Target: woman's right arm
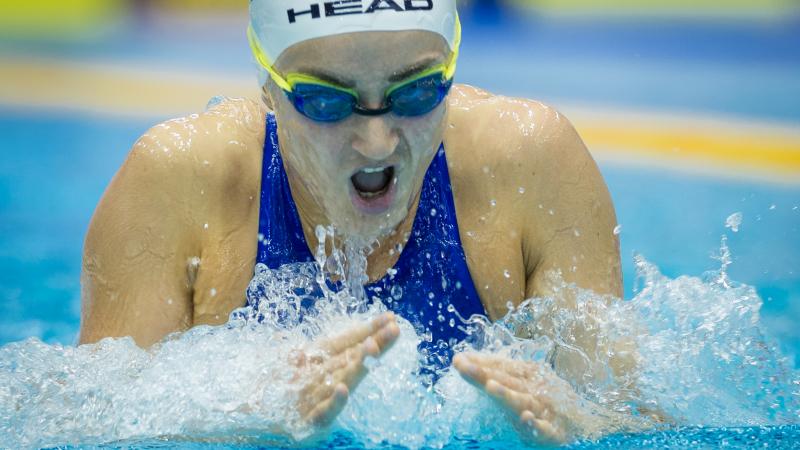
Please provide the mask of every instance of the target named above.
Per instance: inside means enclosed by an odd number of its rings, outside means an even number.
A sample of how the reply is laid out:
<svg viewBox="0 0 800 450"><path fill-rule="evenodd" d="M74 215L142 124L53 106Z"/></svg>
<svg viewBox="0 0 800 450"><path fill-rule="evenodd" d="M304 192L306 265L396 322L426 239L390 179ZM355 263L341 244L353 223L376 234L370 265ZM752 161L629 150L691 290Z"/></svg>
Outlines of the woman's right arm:
<svg viewBox="0 0 800 450"><path fill-rule="evenodd" d="M194 162L191 153L181 148L183 138L165 123L151 129L138 140L104 194L92 218L84 246L82 276L82 303L80 344L96 342L106 337L132 336L138 345L145 347L155 343L171 332L187 329L192 326L192 256L199 254L199 245L193 221L195 208L199 206L190 190Z"/></svg>

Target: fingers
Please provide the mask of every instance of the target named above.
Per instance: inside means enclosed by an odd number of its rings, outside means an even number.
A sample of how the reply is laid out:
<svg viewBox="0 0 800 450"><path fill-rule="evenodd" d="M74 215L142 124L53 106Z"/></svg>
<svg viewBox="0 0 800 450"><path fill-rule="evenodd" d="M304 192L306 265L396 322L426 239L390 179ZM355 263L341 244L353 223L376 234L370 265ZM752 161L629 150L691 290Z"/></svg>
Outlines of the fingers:
<svg viewBox="0 0 800 450"><path fill-rule="evenodd" d="M332 395L313 408L306 418L309 422L317 426L324 426L330 424L339 414L346 404L349 394L349 390L346 385L342 383L338 383L334 388Z"/></svg>
<svg viewBox="0 0 800 450"><path fill-rule="evenodd" d="M325 426L334 420L345 406L350 393L363 379L367 372L364 364L365 352L359 347L349 349L347 353L332 359L327 373L333 373L333 384L320 386L315 395L324 398L306 415L306 419L311 423L318 426Z"/></svg>
<svg viewBox="0 0 800 450"><path fill-rule="evenodd" d="M383 328L392 324L396 327L396 320L393 313L385 313L365 324L358 324L346 332L323 342L321 347L331 354L337 354L343 352L349 348L360 344L370 337L374 337L377 343L378 339L375 335L380 335Z"/></svg>
<svg viewBox="0 0 800 450"><path fill-rule="evenodd" d="M365 376L367 372L364 362L366 356L378 357L391 347L399 335L399 328L393 313L386 313L365 324L359 324L342 334L319 344L317 352L311 353L298 352L290 358L306 375L303 389L301 389L298 407L303 417L312 424L325 425L331 422L344 407L350 394Z"/></svg>
<svg viewBox="0 0 800 450"><path fill-rule="evenodd" d="M474 364L484 367L489 367L495 369L500 369L514 377L525 379L529 379L538 376L540 367L537 363L509 359L501 356L477 353L465 353L464 355Z"/></svg>
<svg viewBox="0 0 800 450"><path fill-rule="evenodd" d="M468 382L484 390L495 400L499 402L512 413L519 421L518 425L522 427L529 436L534 436L537 442L543 444L554 444L566 442L566 432L558 425L557 414L553 409L552 398L547 395L549 389L555 386L546 386L542 391L543 383L546 379L540 365L531 362L517 361L498 356L473 353L460 353L453 358L453 365Z"/></svg>
<svg viewBox="0 0 800 450"><path fill-rule="evenodd" d="M365 340L367 354L373 357L378 357L385 353L394 343L398 337L400 332L399 327L396 322L392 321L383 326L379 331ZM374 343L374 346L370 345Z"/></svg>
<svg viewBox="0 0 800 450"><path fill-rule="evenodd" d="M537 418L531 411L524 411L520 416L520 421L523 426L527 428L527 431L535 435L541 443L547 443L558 444L566 441L566 433L549 421Z"/></svg>
<svg viewBox="0 0 800 450"><path fill-rule="evenodd" d="M472 354L460 354L455 356L453 363L456 368L467 380L477 387L484 389L488 394L518 415L527 410L533 413L539 418L549 419L553 416L548 403L540 399L538 395L532 395L531 386L539 386L536 381L532 382L527 378L518 375L524 372L519 366L527 363L516 361L506 360L495 357L479 358ZM500 363L493 366L482 366L475 361Z"/></svg>
<svg viewBox="0 0 800 450"><path fill-rule="evenodd" d="M461 353L454 356L453 361L453 365L466 380L477 387L483 388L488 380L486 371L476 364L465 354Z"/></svg>
<svg viewBox="0 0 800 450"><path fill-rule="evenodd" d="M361 359L352 359L347 364L336 371L333 378L346 385L351 391L357 387L366 374L367 370L363 363L364 361L363 353Z"/></svg>

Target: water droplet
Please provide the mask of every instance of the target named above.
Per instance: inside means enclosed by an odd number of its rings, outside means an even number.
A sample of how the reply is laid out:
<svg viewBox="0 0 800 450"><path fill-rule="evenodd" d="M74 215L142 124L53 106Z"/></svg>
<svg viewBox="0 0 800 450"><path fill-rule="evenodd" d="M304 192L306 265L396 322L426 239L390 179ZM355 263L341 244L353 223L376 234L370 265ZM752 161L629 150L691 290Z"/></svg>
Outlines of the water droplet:
<svg viewBox="0 0 800 450"><path fill-rule="evenodd" d="M431 216L436 216L437 212L438 211L434 208L431 208L430 213Z"/></svg>
<svg viewBox="0 0 800 450"><path fill-rule="evenodd" d="M554 215L554 212L551 208L549 211L548 209L548 214L552 216Z"/></svg>
<svg viewBox="0 0 800 450"><path fill-rule="evenodd" d="M208 229L209 228L209 224L207 223L204 224L204 229Z"/></svg>
<svg viewBox="0 0 800 450"><path fill-rule="evenodd" d="M437 316L437 320L441 323L445 321L445 317L443 315L440 314Z"/></svg>
<svg viewBox="0 0 800 450"><path fill-rule="evenodd" d="M488 166L483 166L482 170L484 174L489 174L490 170Z"/></svg>
<svg viewBox="0 0 800 450"><path fill-rule="evenodd" d="M428 252L425 253L426 259L431 259L431 254Z"/></svg>
<svg viewBox="0 0 800 450"><path fill-rule="evenodd" d="M580 231L578 229L574 229L574 233L575 237L580 237L581 235Z"/></svg>
<svg viewBox="0 0 800 450"><path fill-rule="evenodd" d="M174 299L171 298L167 299L167 303L168 305L172 305L173 304L173 300Z"/></svg>
<svg viewBox="0 0 800 450"><path fill-rule="evenodd" d="M772 204L769 208L769 210L774 210L776 209L776 205L774 204Z"/></svg>
<svg viewBox="0 0 800 450"><path fill-rule="evenodd" d="M431 299L432 299L436 296L435 295L433 292L429 292L428 294L428 298Z"/></svg>
<svg viewBox="0 0 800 450"><path fill-rule="evenodd" d="M497 205L497 201L495 199L491 199L493 200L490 200L489 205L490 203L490 207L495 207Z"/></svg>
<svg viewBox="0 0 800 450"><path fill-rule="evenodd" d="M460 281L457 281L455 284L455 286L457 290L462 288L462 285Z"/></svg>
<svg viewBox="0 0 800 450"><path fill-rule="evenodd" d="M455 321L452 317L449 321L449 325L452 329L455 325Z"/></svg>
<svg viewBox="0 0 800 450"><path fill-rule="evenodd" d="M740 226L742 222L743 216L741 212L736 212L727 217L725 223L725 227L730 229L734 232L738 232Z"/></svg>
<svg viewBox="0 0 800 450"><path fill-rule="evenodd" d="M622 230L622 229L621 225L617 225L613 230L613 234L616 236L620 235Z"/></svg>
<svg viewBox="0 0 800 450"><path fill-rule="evenodd" d="M215 288L211 288L210 290L210 294L213 298L214 297L217 295L217 290Z"/></svg>
<svg viewBox="0 0 800 450"><path fill-rule="evenodd" d="M509 270L507 269L506 268L503 272L504 277L508 279L509 278L511 277L511 274Z"/></svg>
<svg viewBox="0 0 800 450"><path fill-rule="evenodd" d="M519 194L524 194L526 191L524 187L519 187L518 190Z"/></svg>
<svg viewBox="0 0 800 450"><path fill-rule="evenodd" d="M395 300L399 300L402 298L403 294L403 290L400 286L396 285L394 285L391 289L390 291L391 295Z"/></svg>

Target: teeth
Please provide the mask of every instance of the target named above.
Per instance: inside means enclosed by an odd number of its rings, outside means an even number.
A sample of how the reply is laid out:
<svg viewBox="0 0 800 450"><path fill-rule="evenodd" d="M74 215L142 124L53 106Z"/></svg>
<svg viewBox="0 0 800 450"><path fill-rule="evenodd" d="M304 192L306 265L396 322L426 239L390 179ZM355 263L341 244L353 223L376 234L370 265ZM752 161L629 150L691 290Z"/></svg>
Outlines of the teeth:
<svg viewBox="0 0 800 450"><path fill-rule="evenodd" d="M376 168L365 168L361 170L363 172L369 174L375 173L382 172L387 169L385 168L387 167L380 167Z"/></svg>

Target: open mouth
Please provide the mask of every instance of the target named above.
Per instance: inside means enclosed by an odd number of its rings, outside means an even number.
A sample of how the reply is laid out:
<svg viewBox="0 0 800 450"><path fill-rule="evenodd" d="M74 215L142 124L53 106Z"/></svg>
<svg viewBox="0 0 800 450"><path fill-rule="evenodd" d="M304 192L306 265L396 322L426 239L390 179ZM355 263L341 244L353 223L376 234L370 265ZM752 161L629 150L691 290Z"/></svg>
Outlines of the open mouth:
<svg viewBox="0 0 800 450"><path fill-rule="evenodd" d="M386 193L391 186L395 172L394 166L368 168L361 169L351 177L351 181L356 192L362 199L372 199L380 196Z"/></svg>

